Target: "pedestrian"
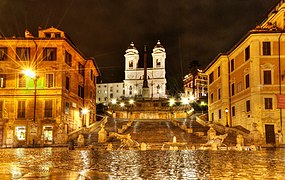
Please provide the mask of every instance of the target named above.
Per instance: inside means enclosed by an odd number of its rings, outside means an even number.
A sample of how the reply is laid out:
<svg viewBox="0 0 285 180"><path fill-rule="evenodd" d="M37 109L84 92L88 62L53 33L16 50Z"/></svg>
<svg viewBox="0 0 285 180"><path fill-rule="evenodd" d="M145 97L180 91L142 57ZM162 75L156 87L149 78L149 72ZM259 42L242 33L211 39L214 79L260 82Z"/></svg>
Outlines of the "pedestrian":
<svg viewBox="0 0 285 180"><path fill-rule="evenodd" d="M69 150L74 150L74 140L72 139L70 139L68 143L68 146Z"/></svg>

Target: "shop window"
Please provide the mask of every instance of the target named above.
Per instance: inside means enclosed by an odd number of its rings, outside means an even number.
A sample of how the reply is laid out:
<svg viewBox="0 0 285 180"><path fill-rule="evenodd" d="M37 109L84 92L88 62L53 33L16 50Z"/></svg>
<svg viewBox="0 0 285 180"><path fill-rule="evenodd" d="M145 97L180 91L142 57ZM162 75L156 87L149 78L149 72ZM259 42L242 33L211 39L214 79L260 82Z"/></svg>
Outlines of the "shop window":
<svg viewBox="0 0 285 180"><path fill-rule="evenodd" d="M26 138L26 127L24 126L17 126L16 129L16 135L19 141L20 140L25 140Z"/></svg>

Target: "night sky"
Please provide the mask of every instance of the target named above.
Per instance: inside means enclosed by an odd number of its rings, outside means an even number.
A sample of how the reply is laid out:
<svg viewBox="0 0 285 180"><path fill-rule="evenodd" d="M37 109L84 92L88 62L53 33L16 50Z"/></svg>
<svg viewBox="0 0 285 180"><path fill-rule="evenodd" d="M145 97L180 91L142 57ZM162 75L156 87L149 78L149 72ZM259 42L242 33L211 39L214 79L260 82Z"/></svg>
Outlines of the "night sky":
<svg viewBox="0 0 285 180"><path fill-rule="evenodd" d="M182 82L183 76L188 73L188 64L193 60L198 60L204 69L220 52L226 52L251 29L261 22L265 18L268 11L275 5L278 0L0 0L0 30L2 34L7 37L14 35L24 37L24 30L27 29L36 36L38 27L47 28L52 26L64 31L67 33L78 48L87 57L94 57L102 75L103 82L121 82L124 78L124 53L132 40L140 52L141 56L143 53L143 46L147 45L150 54L158 39L165 48L167 53L166 64L168 86L176 87L180 87Z"/></svg>

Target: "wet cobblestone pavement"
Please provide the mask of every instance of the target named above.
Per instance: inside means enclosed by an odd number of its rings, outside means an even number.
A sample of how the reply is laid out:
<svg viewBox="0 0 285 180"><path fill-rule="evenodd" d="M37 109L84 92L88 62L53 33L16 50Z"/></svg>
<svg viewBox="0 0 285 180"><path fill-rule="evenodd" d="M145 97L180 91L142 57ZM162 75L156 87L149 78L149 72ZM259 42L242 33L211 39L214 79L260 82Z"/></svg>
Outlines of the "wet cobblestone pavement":
<svg viewBox="0 0 285 180"><path fill-rule="evenodd" d="M14 149L0 149L0 179L60 179L58 180L67 179L150 179L170 179L239 179L271 179L276 179L283 180L285 176L285 149L268 150L264 149L260 151L212 151L190 150L168 151L136 151L132 150L112 151L95 151L84 149L69 150L66 148L16 148Z"/></svg>

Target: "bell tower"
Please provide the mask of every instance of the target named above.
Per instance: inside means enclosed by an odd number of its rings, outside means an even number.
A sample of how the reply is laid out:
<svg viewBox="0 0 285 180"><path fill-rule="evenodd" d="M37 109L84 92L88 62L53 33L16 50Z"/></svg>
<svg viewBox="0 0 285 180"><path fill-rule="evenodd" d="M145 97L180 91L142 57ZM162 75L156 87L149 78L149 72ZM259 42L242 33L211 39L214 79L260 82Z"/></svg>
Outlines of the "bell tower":
<svg viewBox="0 0 285 180"><path fill-rule="evenodd" d="M131 42L130 46L128 48L125 52L126 52L124 56L125 56L125 70L134 70L138 68L139 54L138 50L135 48L137 47L135 47L133 42Z"/></svg>
<svg viewBox="0 0 285 180"><path fill-rule="evenodd" d="M165 49L161 44L159 40L158 41L153 50L152 56L153 60L153 67L154 69L159 68L160 70L160 68L164 69L165 68L165 64L166 54Z"/></svg>

